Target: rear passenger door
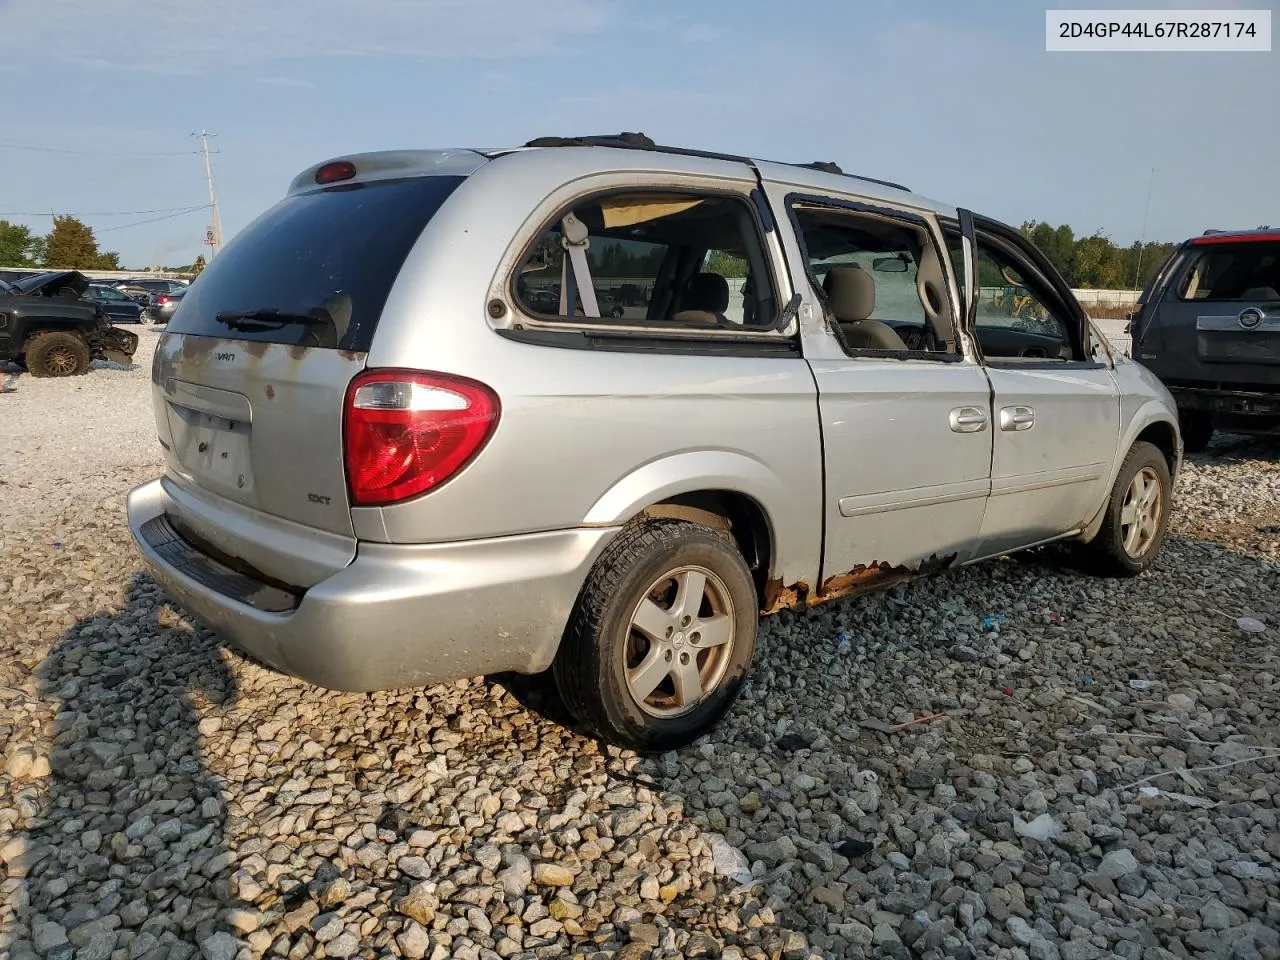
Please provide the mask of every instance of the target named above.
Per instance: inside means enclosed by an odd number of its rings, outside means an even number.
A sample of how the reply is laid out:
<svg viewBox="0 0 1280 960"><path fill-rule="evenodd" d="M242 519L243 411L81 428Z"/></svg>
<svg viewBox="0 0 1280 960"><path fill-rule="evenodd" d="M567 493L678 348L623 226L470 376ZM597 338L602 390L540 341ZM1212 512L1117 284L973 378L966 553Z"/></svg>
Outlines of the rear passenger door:
<svg viewBox="0 0 1280 960"><path fill-rule="evenodd" d="M972 325L994 393L991 496L982 525L981 553L984 557L1058 537L1084 527L1102 503L1119 440L1120 414L1119 392L1105 351L1093 351L1087 316L1051 266L1017 232L996 221L975 217L979 295Z"/></svg>
<svg viewBox="0 0 1280 960"><path fill-rule="evenodd" d="M805 352L817 384L825 454L825 539L820 594L836 596L967 560L976 548L988 492L992 437L989 383L958 323L957 292L948 273L936 224L930 215L889 203L821 196L779 185L772 187L774 208L787 211L799 243L791 255L798 289L809 287L802 312Z"/></svg>

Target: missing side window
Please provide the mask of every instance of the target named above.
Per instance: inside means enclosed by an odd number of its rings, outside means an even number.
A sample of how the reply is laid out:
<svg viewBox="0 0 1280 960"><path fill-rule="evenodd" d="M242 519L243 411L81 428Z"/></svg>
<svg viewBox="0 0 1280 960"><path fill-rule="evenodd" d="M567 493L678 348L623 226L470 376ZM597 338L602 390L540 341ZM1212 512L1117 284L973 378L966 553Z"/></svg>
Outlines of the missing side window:
<svg viewBox="0 0 1280 960"><path fill-rule="evenodd" d="M727 331L765 331L774 328L779 313L774 286L753 207L742 197L679 191L630 190L610 192L583 200L557 215L525 254L514 281L514 296L524 313L549 322Z"/></svg>

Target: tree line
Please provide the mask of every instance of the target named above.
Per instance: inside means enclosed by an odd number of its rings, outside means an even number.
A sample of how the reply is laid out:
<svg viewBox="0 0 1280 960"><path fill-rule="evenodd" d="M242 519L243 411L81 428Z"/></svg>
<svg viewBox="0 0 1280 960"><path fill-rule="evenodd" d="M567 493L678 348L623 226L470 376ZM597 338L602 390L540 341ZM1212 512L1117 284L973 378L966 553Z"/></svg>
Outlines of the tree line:
<svg viewBox="0 0 1280 960"><path fill-rule="evenodd" d="M1045 222L1029 221L1021 225L1020 232L1036 246L1062 274L1073 289L1142 289L1177 247L1176 243L1156 242L1118 246L1099 232L1077 238L1069 225L1052 226ZM591 251L593 274L612 277L654 277L665 252L664 247L638 248L617 241L607 242ZM706 268L727 277L743 277L747 271L746 261L721 251L713 251ZM990 277L984 272L980 282L987 286L999 286L1005 283L992 268Z"/></svg>
<svg viewBox="0 0 1280 960"><path fill-rule="evenodd" d="M119 253L101 250L91 227L72 215L54 215L52 228L47 235L37 234L28 226L0 219L0 267L64 268L71 269L120 270Z"/></svg>
<svg viewBox="0 0 1280 960"><path fill-rule="evenodd" d="M1033 220L1022 223L1019 231L1035 245L1062 274L1073 289L1143 289L1168 257L1174 252L1178 244L1162 242L1134 243L1128 246L1118 246L1098 231L1084 237L1076 237L1072 228L1065 224L1054 227L1047 223Z"/></svg>
<svg viewBox="0 0 1280 960"><path fill-rule="evenodd" d="M1173 243L1151 242L1118 246L1098 231L1078 238L1069 224L1055 226L1035 220L1023 222L1019 231L1040 249L1073 288L1112 289L1142 289L1177 246ZM55 215L48 235L36 234L30 227L0 219L0 267L33 267L108 270L121 270L118 252L101 250L91 227L72 215ZM593 251L593 272L615 277L637 277L652 276L661 260L664 248L612 241ZM712 268L726 276L745 275L745 261L716 251Z"/></svg>

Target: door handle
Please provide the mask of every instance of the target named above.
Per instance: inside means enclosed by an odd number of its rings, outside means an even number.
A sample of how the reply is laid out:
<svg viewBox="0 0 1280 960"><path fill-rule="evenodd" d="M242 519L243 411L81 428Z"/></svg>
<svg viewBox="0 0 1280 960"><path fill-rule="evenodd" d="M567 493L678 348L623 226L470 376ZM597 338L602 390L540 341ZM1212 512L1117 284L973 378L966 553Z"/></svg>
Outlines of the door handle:
<svg viewBox="0 0 1280 960"><path fill-rule="evenodd" d="M951 431L959 433L976 433L985 430L988 422L987 412L978 407L967 406L953 409L950 413L949 420Z"/></svg>
<svg viewBox="0 0 1280 960"><path fill-rule="evenodd" d="M1034 409L1029 406L1011 406L1000 409L1000 428L1004 431L1024 431L1032 428L1035 421Z"/></svg>

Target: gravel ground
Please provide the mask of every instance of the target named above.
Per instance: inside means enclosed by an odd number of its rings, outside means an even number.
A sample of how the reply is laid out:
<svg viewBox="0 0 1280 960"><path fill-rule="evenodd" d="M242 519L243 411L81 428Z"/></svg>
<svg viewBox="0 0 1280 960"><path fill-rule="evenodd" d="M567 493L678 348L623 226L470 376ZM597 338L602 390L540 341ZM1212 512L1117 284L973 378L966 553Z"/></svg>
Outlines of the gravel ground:
<svg viewBox="0 0 1280 960"><path fill-rule="evenodd" d="M1098 581L1075 571L1064 551L1048 549L764 625L755 675L728 721L698 746L652 758L603 748L556 723L561 709L540 681L468 681L420 691L362 696L317 691L222 649L173 609L138 568L123 520L123 491L158 472L146 383L154 332L145 331L136 371L101 369L73 382L18 380L0 404L21 433L0 468L5 519L0 556L0 750L0 956L110 960L259 957L743 957L1280 958L1280 649L1280 445L1228 436L1189 464L1179 483L1175 529L1156 568L1135 581ZM1259 635L1238 626L1241 615L1268 625Z"/></svg>

